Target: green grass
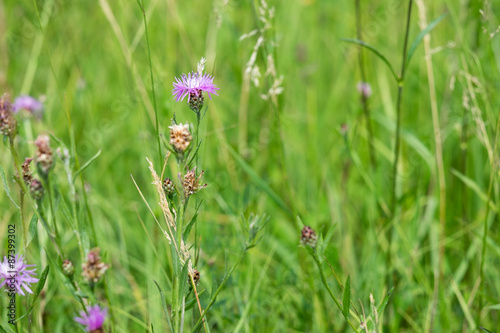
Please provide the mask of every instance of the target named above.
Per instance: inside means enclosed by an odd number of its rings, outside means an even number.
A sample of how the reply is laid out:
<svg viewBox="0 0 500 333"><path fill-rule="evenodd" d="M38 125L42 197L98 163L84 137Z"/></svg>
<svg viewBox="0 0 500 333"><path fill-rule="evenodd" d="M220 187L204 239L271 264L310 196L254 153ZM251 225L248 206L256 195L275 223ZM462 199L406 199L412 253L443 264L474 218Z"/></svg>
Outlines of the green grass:
<svg viewBox="0 0 500 333"><path fill-rule="evenodd" d="M343 283L350 277L351 300L358 311L370 315L370 293L379 306L396 278L395 288L379 321L379 332L480 332L479 325L493 332L500 331L500 272L498 132L500 73L500 33L490 37L500 23L500 8L492 1L425 1L427 24L446 13L446 17L429 33L436 97L431 96L424 43L419 44L406 71L401 112L401 147L398 168L396 209L391 211L396 114L397 83L387 65L367 49L363 51L365 71L374 93L368 100L375 139L370 143L357 85L360 78L356 46L339 39L357 37L354 1L267 1L276 11L255 59L262 75L258 88L243 75L259 34L240 41L239 37L265 25L258 18L259 1L203 1L147 0L145 4L160 135L167 136L173 115L180 122L196 123L196 114L170 96L174 77L195 69L200 57L207 57L207 72L213 74L220 93L207 102L208 109L200 127L201 146L198 158L209 186L198 194L203 200L196 223L201 251L198 264L202 308L207 307L214 288L238 260L246 240L242 218L253 213L270 217L255 248L249 249L226 283L206 317L210 332L352 332L324 285L314 259L299 245L301 225L309 225L328 240L319 264L333 293L342 304L343 293L325 258ZM104 261L112 264L103 283L96 286L96 299L111 310L104 329L109 332L157 332L169 331L156 280L170 305L172 266L169 246L132 181L131 174L157 217L162 218L146 157L153 161L158 172L158 148L148 51L141 8L135 1L111 1L21 0L0 3L0 93L9 92L12 99L23 93L46 98L43 121L20 121L16 143L21 158L34 155L33 140L41 133L50 133L70 150L73 174L100 150L101 154L76 179L74 201L62 161L58 160L51 177L56 215L63 251L74 262L79 280L82 260L89 248L100 246ZM0 255L7 250L7 224L17 224L17 247L40 272L50 265L48 279L32 313L32 332L67 332L79 330L72 318L83 308L67 287L54 247L40 221L33 227L32 240L24 250L20 213L3 188L0 192ZM377 49L398 73L400 69L408 1L361 1L363 40ZM440 230L440 191L431 103L436 102L442 139L446 202L443 234ZM0 147L0 160L13 201L21 203L8 141ZM261 98L275 81L272 75L265 76L268 55L274 59L277 77L283 75L283 93L274 100ZM414 2L409 34L409 46L424 28L419 26L420 5ZM189 333L200 317L197 304L185 314L184 330ZM4 312L9 298L0 296L0 324L8 332L14 332ZM17 297L19 317L27 311L32 299ZM175 158L171 157L165 174L177 179ZM24 223L28 225L34 212L27 200L24 211ZM372 169L368 152L372 144L378 165ZM19 332L29 332L27 316L19 322ZM434 274L442 270L437 290ZM359 326L351 306L350 321ZM349 126L345 139L340 126ZM46 197L43 206L51 220ZM194 215L194 201L186 213ZM440 244L445 248L440 263ZM51 140L54 150L61 145ZM195 243L193 231L188 243Z"/></svg>

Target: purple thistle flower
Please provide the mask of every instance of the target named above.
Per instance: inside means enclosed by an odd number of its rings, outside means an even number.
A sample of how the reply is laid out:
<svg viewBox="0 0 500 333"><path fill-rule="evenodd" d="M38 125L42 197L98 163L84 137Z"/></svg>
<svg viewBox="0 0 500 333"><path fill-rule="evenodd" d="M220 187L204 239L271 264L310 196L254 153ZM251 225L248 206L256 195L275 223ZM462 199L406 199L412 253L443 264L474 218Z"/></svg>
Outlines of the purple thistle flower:
<svg viewBox="0 0 500 333"><path fill-rule="evenodd" d="M4 261L0 263L0 287L5 285L11 289L11 285L14 289L15 287L16 292L24 296L25 296L23 289L27 292L32 294L33 292L30 287L30 283L36 283L40 280L34 277L36 269L27 269L28 267L32 267L36 265L26 265L23 255L16 255L13 263L9 263L8 257L4 257Z"/></svg>
<svg viewBox="0 0 500 333"><path fill-rule="evenodd" d="M19 96L15 101L13 105L13 111L16 113L23 109L26 110L35 115L40 115L42 110L43 110L43 104L38 100L30 96L25 95L23 96Z"/></svg>
<svg viewBox="0 0 500 333"><path fill-rule="evenodd" d="M94 305L96 306L91 306L87 308L88 315L85 311L80 311L80 317L74 317L75 321L80 324L86 326L87 332L91 332L95 331L99 332L102 328L102 327L107 315L107 308L100 309L99 305Z"/></svg>
<svg viewBox="0 0 500 333"><path fill-rule="evenodd" d="M201 96L201 92L204 91L208 93L210 100L211 98L211 94L217 95L216 90L220 89L213 84L214 77L206 73L202 75L201 73L196 72L192 72L187 74L189 75L182 74L181 79L175 78L176 82L173 83L174 88L172 91L172 93L177 102L182 101L188 95L188 103L192 97L197 96L197 97Z"/></svg>

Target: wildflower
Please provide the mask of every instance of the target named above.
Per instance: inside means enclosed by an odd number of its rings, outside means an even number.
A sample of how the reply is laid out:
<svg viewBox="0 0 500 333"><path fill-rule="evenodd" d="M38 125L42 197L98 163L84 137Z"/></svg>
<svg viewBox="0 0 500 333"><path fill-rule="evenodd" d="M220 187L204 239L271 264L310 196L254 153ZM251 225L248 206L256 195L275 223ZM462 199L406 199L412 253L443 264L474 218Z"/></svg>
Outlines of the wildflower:
<svg viewBox="0 0 500 333"><path fill-rule="evenodd" d="M166 178L163 183L163 186L162 186L166 196L170 198L172 197L175 191L175 186L173 182L170 178Z"/></svg>
<svg viewBox="0 0 500 333"><path fill-rule="evenodd" d="M196 269L194 269L192 273L192 277L195 284L195 285L199 285L198 284L200 280L200 274L198 270ZM189 277L188 278L188 283L191 284L191 281Z"/></svg>
<svg viewBox="0 0 500 333"><path fill-rule="evenodd" d="M80 311L80 317L74 317L74 320L78 323L85 326L87 332L93 333L97 333L104 332L102 327L107 315L107 308L100 309L99 305L94 305L96 306L91 306L87 308L87 313L84 311Z"/></svg>
<svg viewBox="0 0 500 333"><path fill-rule="evenodd" d="M206 187L208 185L206 184L200 185L204 172L203 170L197 178L196 175L195 168L191 169L193 170L188 171L184 177L183 185L186 198L193 194Z"/></svg>
<svg viewBox="0 0 500 333"><path fill-rule="evenodd" d="M12 108L7 94L4 94L0 99L0 133L6 136L12 137L16 133L17 127L17 123L14 117L12 112Z"/></svg>
<svg viewBox="0 0 500 333"><path fill-rule="evenodd" d="M103 276L106 271L109 267L109 265L101 262L99 254L100 250L99 248L95 248L89 251L86 264L82 264L82 271L83 269L82 275L87 282L92 284L98 282Z"/></svg>
<svg viewBox="0 0 500 333"><path fill-rule="evenodd" d="M189 126L187 122L185 125L181 124L174 124L171 126L169 126L170 130L170 143L173 147L176 152L182 153L186 150L192 139L191 135L189 131Z"/></svg>
<svg viewBox="0 0 500 333"><path fill-rule="evenodd" d="M70 277L74 275L74 267L73 263L69 260L64 260L63 265L62 263L62 268L64 275Z"/></svg>
<svg viewBox="0 0 500 333"><path fill-rule="evenodd" d="M16 113L22 110L25 110L34 115L38 117L42 115L43 108L43 104L38 100L30 96L29 96L23 95L25 96L19 96L15 101L13 105L13 112Z"/></svg>
<svg viewBox="0 0 500 333"><path fill-rule="evenodd" d="M204 98L202 92L204 91L208 93L210 100L211 98L211 94L217 95L216 90L220 89L213 84L214 77L206 73L204 75L200 72L192 72L187 74L189 75L182 74L181 78L175 78L176 82L173 83L174 88L172 91L173 96L177 102L182 101L188 95L188 104L194 112L199 112L203 106L204 102Z"/></svg>
<svg viewBox="0 0 500 333"><path fill-rule="evenodd" d="M304 226L304 227L301 232L301 243L304 245L309 246L313 248L316 246L317 242L317 236L315 232L312 228L308 226Z"/></svg>
<svg viewBox="0 0 500 333"><path fill-rule="evenodd" d="M0 287L6 285L10 289L15 289L17 294L18 293L25 296L24 291L33 294L33 292L30 287L30 283L36 283L40 280L34 277L36 269L27 269L28 267L32 267L36 265L27 265L24 259L24 255L16 255L14 259L7 259L7 257L4 257L4 261L0 263Z"/></svg>
<svg viewBox="0 0 500 333"><path fill-rule="evenodd" d="M362 98L366 99L370 97L372 93L372 91L371 87L369 83L360 81L360 82L357 83L357 89L360 94L361 94Z"/></svg>
<svg viewBox="0 0 500 333"><path fill-rule="evenodd" d="M42 199L44 195L44 188L41 182L37 179L32 179L34 180L31 180L29 188L30 192L30 194L34 200L38 201L42 200Z"/></svg>
<svg viewBox="0 0 500 333"><path fill-rule="evenodd" d="M49 172L52 168L54 164L53 154L49 144L49 137L46 135L39 135L34 144L39 148L36 152L35 163L36 161L37 168L40 174L45 178L47 177Z"/></svg>
<svg viewBox="0 0 500 333"><path fill-rule="evenodd" d="M22 165L22 171L23 179L26 185L29 186L32 180L32 176L29 166L33 158L25 158L25 160Z"/></svg>

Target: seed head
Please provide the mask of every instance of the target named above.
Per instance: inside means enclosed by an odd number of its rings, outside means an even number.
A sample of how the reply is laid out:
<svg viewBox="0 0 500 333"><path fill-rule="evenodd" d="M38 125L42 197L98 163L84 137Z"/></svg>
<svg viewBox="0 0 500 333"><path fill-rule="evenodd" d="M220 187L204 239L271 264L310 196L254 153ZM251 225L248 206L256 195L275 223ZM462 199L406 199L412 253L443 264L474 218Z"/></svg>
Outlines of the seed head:
<svg viewBox="0 0 500 333"><path fill-rule="evenodd" d="M109 265L101 262L99 254L100 250L99 248L95 248L89 251L86 264L82 264L82 271L83 269L82 276L87 282L91 284L97 283L103 276L106 271L109 267Z"/></svg>
<svg viewBox="0 0 500 333"><path fill-rule="evenodd" d="M37 179L32 179L29 185L30 193L31 197L35 200L38 201L42 200L42 199L44 195L44 188L41 182Z"/></svg>
<svg viewBox="0 0 500 333"><path fill-rule="evenodd" d="M315 232L312 228L308 226L304 226L304 227L301 232L301 241L302 245L309 246L313 248L315 248L317 243L317 236Z"/></svg>
<svg viewBox="0 0 500 333"><path fill-rule="evenodd" d="M38 172L45 178L47 177L54 164L53 154L49 144L50 138L46 135L39 135L35 142L35 144L38 148L36 152L35 162L36 162Z"/></svg>
<svg viewBox="0 0 500 333"><path fill-rule="evenodd" d="M190 143L192 139L191 135L189 131L189 125L187 122L185 125L181 124L174 124L171 126L169 126L170 130L170 143L174 149L178 153L182 153L186 150Z"/></svg>
<svg viewBox="0 0 500 333"><path fill-rule="evenodd" d="M12 108L7 94L4 94L0 99L0 133L6 136L11 137L15 135L17 130L17 123L12 112Z"/></svg>
<svg viewBox="0 0 500 333"><path fill-rule="evenodd" d="M170 198L172 197L175 192L175 186L173 182L170 178L166 178L164 181L162 186L166 196Z"/></svg>
<svg viewBox="0 0 500 333"><path fill-rule="evenodd" d="M191 169L193 170L188 171L184 177L183 186L186 198L193 194L206 187L208 185L206 184L200 185L204 172L205 171L201 171L200 175L197 177L196 176L195 168Z"/></svg>

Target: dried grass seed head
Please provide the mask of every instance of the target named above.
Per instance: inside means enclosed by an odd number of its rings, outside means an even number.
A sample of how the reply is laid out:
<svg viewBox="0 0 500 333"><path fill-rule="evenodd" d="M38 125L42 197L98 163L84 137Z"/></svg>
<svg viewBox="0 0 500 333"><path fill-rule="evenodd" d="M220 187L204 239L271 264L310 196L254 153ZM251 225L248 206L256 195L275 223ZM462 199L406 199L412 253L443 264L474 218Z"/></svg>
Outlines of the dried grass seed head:
<svg viewBox="0 0 500 333"><path fill-rule="evenodd" d="M183 153L187 149L189 145L192 140L192 137L189 131L189 124L188 123L184 124L174 124L169 126L170 130L170 143L174 149L178 153Z"/></svg>

